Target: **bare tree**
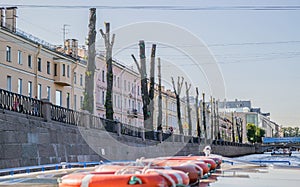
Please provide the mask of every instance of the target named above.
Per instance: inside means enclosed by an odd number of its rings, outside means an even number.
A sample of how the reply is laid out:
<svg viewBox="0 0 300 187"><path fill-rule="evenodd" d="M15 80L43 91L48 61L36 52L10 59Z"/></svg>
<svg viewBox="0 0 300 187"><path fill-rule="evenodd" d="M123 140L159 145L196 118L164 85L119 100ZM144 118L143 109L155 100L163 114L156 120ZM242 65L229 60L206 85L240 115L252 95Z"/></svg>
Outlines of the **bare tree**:
<svg viewBox="0 0 300 187"><path fill-rule="evenodd" d="M174 91L176 97L177 109L177 115L179 130L180 134L183 134L183 128L181 118L180 100L180 95L184 79L185 78L181 77L181 81L180 82L180 77L178 77L177 86L177 90L175 84L173 77L171 77Z"/></svg>
<svg viewBox="0 0 300 187"><path fill-rule="evenodd" d="M83 109L89 111L92 115L94 112L94 83L95 63L95 44L96 32L95 28L96 24L96 9L91 7L90 12L89 25L88 44L88 59L87 70L85 76L85 87L84 98Z"/></svg>
<svg viewBox="0 0 300 187"><path fill-rule="evenodd" d="M140 55L140 66L133 54L131 55L136 65L141 77L141 88L143 104L144 125L145 129L148 131L152 131L153 129L153 122L154 100L153 102L154 94L154 89L155 81L154 83L155 77L155 58L156 46L154 43L152 46L150 66L150 87L148 90L148 83L146 65L145 47L145 43L142 39L139 43Z"/></svg>
<svg viewBox="0 0 300 187"><path fill-rule="evenodd" d="M204 130L205 138L205 142L207 139L207 133L206 118L206 113L205 98L205 93L202 93L202 118L203 122L202 120Z"/></svg>
<svg viewBox="0 0 300 187"><path fill-rule="evenodd" d="M115 36L115 34L113 34L111 41L110 43L110 23L105 23L106 30L105 34L101 28L100 31L105 43L106 52L106 56L107 74L106 72L107 88L105 104L106 114L106 119L108 119L113 120L113 116L114 114L112 98L113 94L113 77L112 58L112 50L114 42Z"/></svg>
<svg viewBox="0 0 300 187"><path fill-rule="evenodd" d="M157 129L161 129L162 127L162 95L161 80L161 65L160 58L158 58L158 83L159 81L158 88L158 112L157 125L158 125Z"/></svg>
<svg viewBox="0 0 300 187"><path fill-rule="evenodd" d="M189 91L191 87L191 84L188 85L187 81L186 83L185 81L186 89L187 104L188 120L189 129L188 133L191 137L192 133L192 124L191 115L191 111L189 97Z"/></svg>
<svg viewBox="0 0 300 187"><path fill-rule="evenodd" d="M196 87L196 99L195 106L196 114L197 128L197 136L199 137L199 141L201 137L201 133L200 120L199 109L198 104L198 100L199 96L198 87Z"/></svg>

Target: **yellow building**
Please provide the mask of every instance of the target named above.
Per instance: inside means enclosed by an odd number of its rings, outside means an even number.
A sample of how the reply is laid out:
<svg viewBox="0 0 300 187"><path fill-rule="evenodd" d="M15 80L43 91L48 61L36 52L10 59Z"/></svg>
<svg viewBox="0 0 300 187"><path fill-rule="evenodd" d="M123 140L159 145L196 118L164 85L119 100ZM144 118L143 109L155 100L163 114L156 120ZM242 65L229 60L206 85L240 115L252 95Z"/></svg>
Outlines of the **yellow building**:
<svg viewBox="0 0 300 187"><path fill-rule="evenodd" d="M69 52L70 55L57 51L56 46L50 44L31 35L17 29L16 26L16 8L12 7L13 8L0 9L1 13L0 42L0 68L1 72L0 77L0 87L1 89L16 93L33 98L41 99L45 98L49 99L51 103L64 107L79 110L83 101L84 83L86 63L78 58L77 57L77 49L78 47L77 40L67 40L65 50Z"/></svg>

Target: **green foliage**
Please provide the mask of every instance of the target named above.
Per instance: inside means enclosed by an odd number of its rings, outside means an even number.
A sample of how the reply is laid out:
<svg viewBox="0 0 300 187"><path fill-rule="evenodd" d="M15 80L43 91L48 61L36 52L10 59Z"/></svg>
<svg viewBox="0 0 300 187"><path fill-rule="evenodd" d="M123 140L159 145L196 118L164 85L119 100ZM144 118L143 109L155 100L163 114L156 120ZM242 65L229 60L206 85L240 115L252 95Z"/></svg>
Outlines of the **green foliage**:
<svg viewBox="0 0 300 187"><path fill-rule="evenodd" d="M282 127L281 130L282 132L284 137L298 137L300 136L299 127Z"/></svg>
<svg viewBox="0 0 300 187"><path fill-rule="evenodd" d="M253 124L247 124L247 137L249 142L254 143L261 143L262 141L262 136L263 138L265 134L265 130L262 129Z"/></svg>

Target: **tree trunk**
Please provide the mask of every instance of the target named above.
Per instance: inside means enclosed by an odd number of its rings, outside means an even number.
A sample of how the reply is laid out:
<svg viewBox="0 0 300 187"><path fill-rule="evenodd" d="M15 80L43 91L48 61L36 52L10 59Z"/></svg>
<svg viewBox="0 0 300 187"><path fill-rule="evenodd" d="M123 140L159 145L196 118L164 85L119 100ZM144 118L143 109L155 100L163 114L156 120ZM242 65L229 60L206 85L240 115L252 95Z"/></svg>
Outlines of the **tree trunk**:
<svg viewBox="0 0 300 187"><path fill-rule="evenodd" d="M187 104L188 120L189 129L188 134L190 136L192 136L192 124L191 115L191 111L189 99L189 91L191 87L191 84L188 86L187 82L185 82L186 86L186 90Z"/></svg>
<svg viewBox="0 0 300 187"><path fill-rule="evenodd" d="M183 128L181 119L181 115L180 100L180 95L184 79L183 76L180 83L180 77L178 77L177 86L177 91L176 88L175 83L173 77L171 77L174 91L176 97L177 113L178 125L180 134L183 134Z"/></svg>
<svg viewBox="0 0 300 187"><path fill-rule="evenodd" d="M149 114L150 114L149 117L148 128L152 130L153 130L153 125L154 107L154 95L155 77L155 59L156 45L154 44L153 43L151 52L150 69L150 80L149 97L149 108L148 106Z"/></svg>
<svg viewBox="0 0 300 187"><path fill-rule="evenodd" d="M87 70L85 76L85 89L84 98L83 109L89 111L91 115L92 114L94 113L94 81L95 61L95 44L96 32L95 28L96 22L96 9L91 7L90 12L89 27L88 46L88 61Z"/></svg>
<svg viewBox="0 0 300 187"><path fill-rule="evenodd" d="M234 130L235 132L234 127L235 129L234 124L234 115L232 111L232 142L235 142L235 133Z"/></svg>
<svg viewBox="0 0 300 187"><path fill-rule="evenodd" d="M160 58L158 58L158 82L159 80L158 89L158 114L157 123L158 127L156 127L161 129L162 127L162 96L161 81L161 67Z"/></svg>
<svg viewBox="0 0 300 187"><path fill-rule="evenodd" d="M201 135L201 131L200 122L199 111L198 102L199 94L197 86L196 89L196 101L195 106L196 114L197 128L197 136L199 139L200 141Z"/></svg>
<svg viewBox="0 0 300 187"><path fill-rule="evenodd" d="M207 140L207 134L206 119L206 114L205 110L206 112L205 99L205 93L203 93L202 96L203 96L202 101L202 108L203 108L202 113L203 117L202 115L203 122L202 120L203 123L203 125L205 136L205 140Z"/></svg>
<svg viewBox="0 0 300 187"><path fill-rule="evenodd" d="M113 77L112 58L112 49L114 41L115 35L113 34L112 40L110 43L110 23L106 23L105 25L106 29L106 33L105 34L101 28L100 31L103 38L104 38L106 50L106 56L107 74L106 72L107 88L105 104L106 114L106 119L114 120L113 115L114 115L113 104Z"/></svg>

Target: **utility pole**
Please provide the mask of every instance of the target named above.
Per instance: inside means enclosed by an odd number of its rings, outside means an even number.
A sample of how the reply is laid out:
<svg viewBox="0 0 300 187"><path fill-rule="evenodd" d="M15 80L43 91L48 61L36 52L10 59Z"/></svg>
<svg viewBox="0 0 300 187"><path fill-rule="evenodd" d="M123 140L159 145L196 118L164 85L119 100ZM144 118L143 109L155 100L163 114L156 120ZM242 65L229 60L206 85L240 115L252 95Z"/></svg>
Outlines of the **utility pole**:
<svg viewBox="0 0 300 187"><path fill-rule="evenodd" d="M106 32L104 33L102 29L100 29L100 32L105 42L106 54L106 58L107 74L106 72L107 88L105 104L106 114L106 119L113 120L114 120L113 117L114 113L113 106L112 98L113 100L113 77L112 58L112 50L115 38L115 34L113 34L111 41L110 43L110 23L105 23Z"/></svg>
<svg viewBox="0 0 300 187"><path fill-rule="evenodd" d="M95 28L96 24L96 8L91 8L90 11L89 26L88 45L88 61L87 70L85 76L85 89L84 98L83 109L89 111L91 115L92 114L94 113L94 72L96 68L95 63L95 44L96 32Z"/></svg>
<svg viewBox="0 0 300 187"><path fill-rule="evenodd" d="M162 126L162 95L161 80L161 62L159 57L158 60L158 83L159 81L158 88L158 111L157 126L160 127L161 130Z"/></svg>
<svg viewBox="0 0 300 187"><path fill-rule="evenodd" d="M196 100L195 107L196 113L197 129L197 136L200 141L201 139L201 134L200 119L199 114L198 99L199 96L198 87L196 87Z"/></svg>
<svg viewBox="0 0 300 187"><path fill-rule="evenodd" d="M206 114L205 109L206 111L205 100L205 93L202 93L202 103L203 109L202 114L203 112L202 116L203 114L203 122L202 120L204 129L205 137L205 141L207 141L207 134L206 119Z"/></svg>
<svg viewBox="0 0 300 187"><path fill-rule="evenodd" d="M180 134L183 134L183 128L181 118L180 100L180 95L184 79L185 78L181 77L181 81L180 82L180 78L178 75L177 86L177 91L176 88L175 83L173 77L171 77L174 91L176 97L177 111L177 115L178 123Z"/></svg>
<svg viewBox="0 0 300 187"><path fill-rule="evenodd" d="M186 83L185 81L186 89L187 104L188 120L189 130L188 132L189 136L192 136L192 124L191 115L191 111L189 99L189 91L191 87L191 84L188 85L187 81Z"/></svg>

